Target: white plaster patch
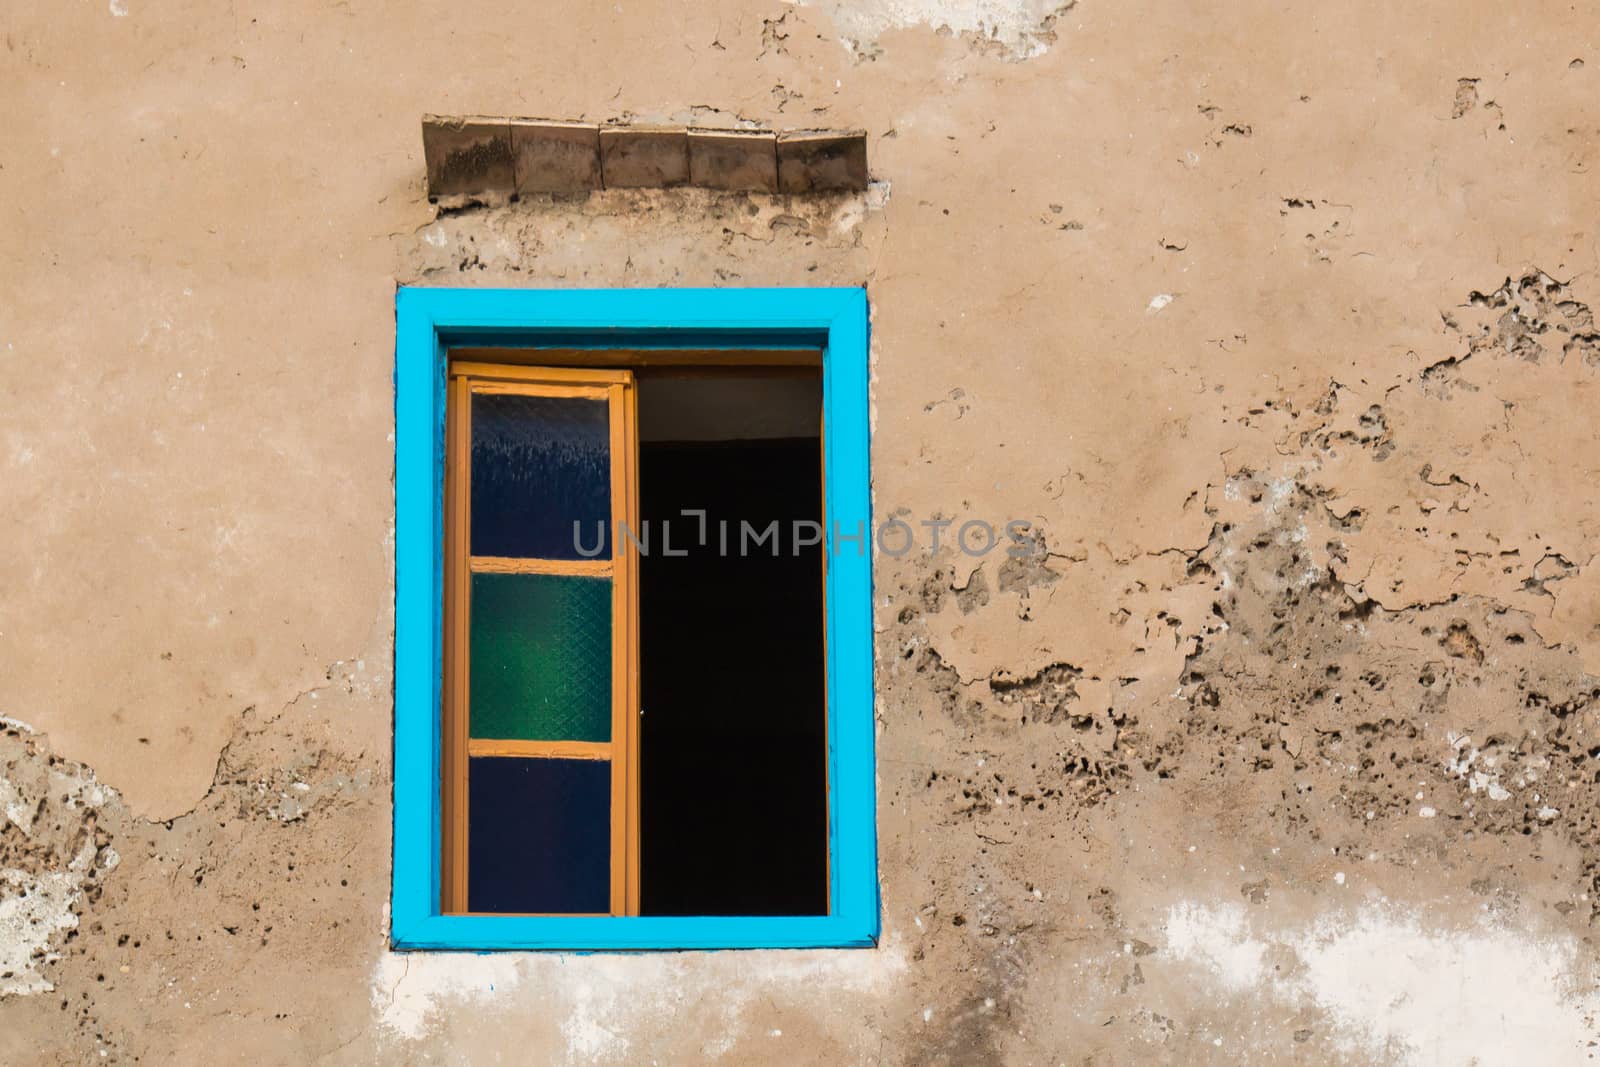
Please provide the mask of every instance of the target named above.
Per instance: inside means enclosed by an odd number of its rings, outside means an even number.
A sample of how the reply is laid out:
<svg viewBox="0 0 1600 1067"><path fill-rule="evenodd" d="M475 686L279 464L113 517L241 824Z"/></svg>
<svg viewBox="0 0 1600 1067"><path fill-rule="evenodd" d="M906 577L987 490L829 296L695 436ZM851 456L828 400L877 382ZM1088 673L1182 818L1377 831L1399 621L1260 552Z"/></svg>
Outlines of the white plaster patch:
<svg viewBox="0 0 1600 1067"><path fill-rule="evenodd" d="M1461 928L1428 924L1419 912L1374 904L1325 916L1309 924L1265 929L1241 905L1182 902L1168 910L1166 949L1175 959L1202 969L1227 992L1254 999L1268 998L1290 1010L1317 1009L1325 1015L1341 1053L1362 1062L1499 1065L1584 1063L1600 1007L1594 966L1570 935L1514 930L1485 922ZM1267 967L1265 960L1291 954L1297 965Z"/></svg>
<svg viewBox="0 0 1600 1067"><path fill-rule="evenodd" d="M91 872L106 872L116 867L120 859L112 848L99 849L94 833L85 833L74 854L65 856L63 843L74 840L70 835L54 841L73 828L60 826L60 818L38 821L38 806L44 797L69 812L101 808L115 798L115 792L97 781L90 769L64 761L40 762L37 779L25 773L15 777L0 763L0 828L10 825L35 843L36 862L21 868L0 868L0 998L49 992L55 986L38 972L39 967L59 958L50 946L58 935L79 925L73 909ZM0 715L0 727L26 734L35 733L27 723Z"/></svg>
<svg viewBox="0 0 1600 1067"><path fill-rule="evenodd" d="M126 17L129 13L126 2L126 0L109 0L109 10L111 15L115 17Z"/></svg>
<svg viewBox="0 0 1600 1067"><path fill-rule="evenodd" d="M480 1023L485 1010L525 1013L532 1004L559 1034L569 1063L628 1062L639 1045L649 1045L660 1028L682 1020L684 1012L715 1004L718 1032L734 1047L748 1006L771 999L790 1005L812 996L823 1002L843 993L888 993L907 964L901 951L881 948L874 950L774 951L613 956L528 953L383 953L372 975L371 999L380 1027L393 1039L416 1042L445 1027L462 1007L471 1005ZM707 1001L704 991L715 991L715 999Z"/></svg>
<svg viewBox="0 0 1600 1067"><path fill-rule="evenodd" d="M514 990L522 978L519 957L507 955L437 954L385 952L380 959L372 980L371 995L381 1025L396 1036L413 1040L426 1036L440 1002L464 1002L487 997L496 992Z"/></svg>
<svg viewBox="0 0 1600 1067"><path fill-rule="evenodd" d="M1167 949L1179 958L1199 962L1229 991L1240 991L1261 981L1266 944L1249 937L1246 914L1242 906L1213 907L1182 902L1169 911L1166 923Z"/></svg>
<svg viewBox="0 0 1600 1067"><path fill-rule="evenodd" d="M1167 293L1159 293L1152 297L1147 306L1146 311L1151 314L1158 313L1172 303L1175 295Z"/></svg>
<svg viewBox="0 0 1600 1067"><path fill-rule="evenodd" d="M606 1058L619 1059L628 1049L631 1043L626 1036L613 1027L627 1019L626 1005L619 1003L612 989L604 987L597 989L594 983L580 982L570 992L570 1009L560 1028L568 1050L579 1063L594 1063Z"/></svg>
<svg viewBox="0 0 1600 1067"><path fill-rule="evenodd" d="M4 777L0 777L0 817L17 827L25 837L31 834L34 815L33 807L25 803L16 784Z"/></svg>
<svg viewBox="0 0 1600 1067"><path fill-rule="evenodd" d="M55 986L38 972L38 965L58 960L58 953L50 952L50 939L65 930L77 928L79 918L71 910L83 888L83 881L94 866L94 834L89 836L64 870L44 870L36 873L8 868L0 870L0 977L0 992L0 998L51 992ZM117 866L117 854L107 849L104 870Z"/></svg>
<svg viewBox="0 0 1600 1067"><path fill-rule="evenodd" d="M1051 27L1056 18L1074 5L1075 0L800 0L803 4L819 8L832 19L842 42L854 55L872 54L879 36L889 30L920 25L977 36L1001 44L1013 58L1028 59L1045 53L1055 38Z"/></svg>
<svg viewBox="0 0 1600 1067"><path fill-rule="evenodd" d="M1481 755L1480 750L1471 744L1471 737L1450 732L1446 737L1452 748L1452 755L1446 762L1446 768L1451 774L1466 780L1471 794L1486 793L1491 801L1500 802L1510 798L1512 794L1501 783L1498 772L1494 770L1498 759L1492 755L1483 757L1483 767L1474 767Z"/></svg>
<svg viewBox="0 0 1600 1067"><path fill-rule="evenodd" d="M57 953L48 951L51 940L57 934L77 927L78 919L71 909L82 885L84 870L53 871L34 876L16 869L0 869L0 975L11 975L0 979L0 998L53 991L54 985L36 972L38 965L58 959ZM92 861L94 849L91 841L88 850Z"/></svg>

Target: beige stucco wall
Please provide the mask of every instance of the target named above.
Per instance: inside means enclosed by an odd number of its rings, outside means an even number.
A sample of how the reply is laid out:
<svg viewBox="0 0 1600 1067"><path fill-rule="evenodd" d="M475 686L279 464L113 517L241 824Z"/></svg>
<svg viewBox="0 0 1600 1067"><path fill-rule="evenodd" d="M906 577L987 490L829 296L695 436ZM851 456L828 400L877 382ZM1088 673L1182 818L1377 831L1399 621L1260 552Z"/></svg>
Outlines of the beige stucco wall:
<svg viewBox="0 0 1600 1067"><path fill-rule="evenodd" d="M1600 1009L1595 950L1600 581L1596 194L1600 120L1600 16L1573 3L1151 3L918 0L801 3L239 4L88 0L11 4L0 18L0 545L0 1063L1469 1063L1582 1062ZM866 284L873 308L875 505L880 515L1032 520L1049 554L1029 565L915 554L875 565L883 945L874 951L639 956L400 956L386 952L391 745L393 287L410 283L532 286ZM867 195L799 201L697 192L617 194L437 216L425 199L418 121L424 111L867 128L874 185Z"/></svg>

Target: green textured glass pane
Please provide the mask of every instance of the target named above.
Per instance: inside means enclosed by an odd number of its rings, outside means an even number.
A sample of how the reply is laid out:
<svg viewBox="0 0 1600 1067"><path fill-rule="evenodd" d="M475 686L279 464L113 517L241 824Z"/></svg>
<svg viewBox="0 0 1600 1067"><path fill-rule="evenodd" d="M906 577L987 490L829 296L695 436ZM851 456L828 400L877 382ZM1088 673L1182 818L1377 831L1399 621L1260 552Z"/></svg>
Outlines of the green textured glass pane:
<svg viewBox="0 0 1600 1067"><path fill-rule="evenodd" d="M470 737L482 739L607 742L611 739L612 587L610 578L523 574L473 574L471 592L470 677Z"/></svg>

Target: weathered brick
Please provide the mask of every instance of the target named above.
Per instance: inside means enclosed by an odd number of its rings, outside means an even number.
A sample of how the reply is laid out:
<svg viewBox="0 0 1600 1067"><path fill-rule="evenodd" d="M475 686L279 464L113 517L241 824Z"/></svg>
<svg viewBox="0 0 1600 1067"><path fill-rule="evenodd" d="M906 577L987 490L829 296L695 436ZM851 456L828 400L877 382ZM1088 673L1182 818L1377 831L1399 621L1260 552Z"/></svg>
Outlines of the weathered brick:
<svg viewBox="0 0 1600 1067"><path fill-rule="evenodd" d="M574 193L601 188L598 126L586 123L513 120L510 127L517 193Z"/></svg>
<svg viewBox="0 0 1600 1067"><path fill-rule="evenodd" d="M659 188L681 185L689 181L689 152L687 131L681 127L609 127L600 129L600 148L603 184L608 188Z"/></svg>
<svg viewBox="0 0 1600 1067"><path fill-rule="evenodd" d="M456 118L426 115L422 125L424 152L430 198L461 195L480 196L512 193L515 187L510 128L505 120Z"/></svg>
<svg viewBox="0 0 1600 1067"><path fill-rule="evenodd" d="M690 175L693 184L707 188L734 191L776 192L777 186L776 136L768 131L692 130L688 132Z"/></svg>
<svg viewBox="0 0 1600 1067"><path fill-rule="evenodd" d="M779 135L776 149L780 192L788 193L805 193L864 189L868 181L865 131L797 131Z"/></svg>

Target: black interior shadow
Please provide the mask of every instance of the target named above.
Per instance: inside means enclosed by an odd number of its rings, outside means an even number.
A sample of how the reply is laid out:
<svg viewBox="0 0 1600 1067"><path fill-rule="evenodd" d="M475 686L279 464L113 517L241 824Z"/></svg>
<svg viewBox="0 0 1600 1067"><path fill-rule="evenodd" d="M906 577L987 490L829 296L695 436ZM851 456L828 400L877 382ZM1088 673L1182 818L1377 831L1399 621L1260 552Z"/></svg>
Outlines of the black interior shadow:
<svg viewBox="0 0 1600 1067"><path fill-rule="evenodd" d="M641 560L640 610L641 701L641 911L648 915L807 915L827 912L824 649L821 548L813 546L794 554L793 519L821 520L820 441L814 438L641 444L641 517L649 523L651 552ZM739 553L740 519L761 532L774 518L780 522L779 555L771 555L771 543ZM671 520L671 547L685 556L662 554L662 520ZM682 509L707 511L707 544L699 545L699 521ZM728 522L728 554L719 550L718 521Z"/></svg>

